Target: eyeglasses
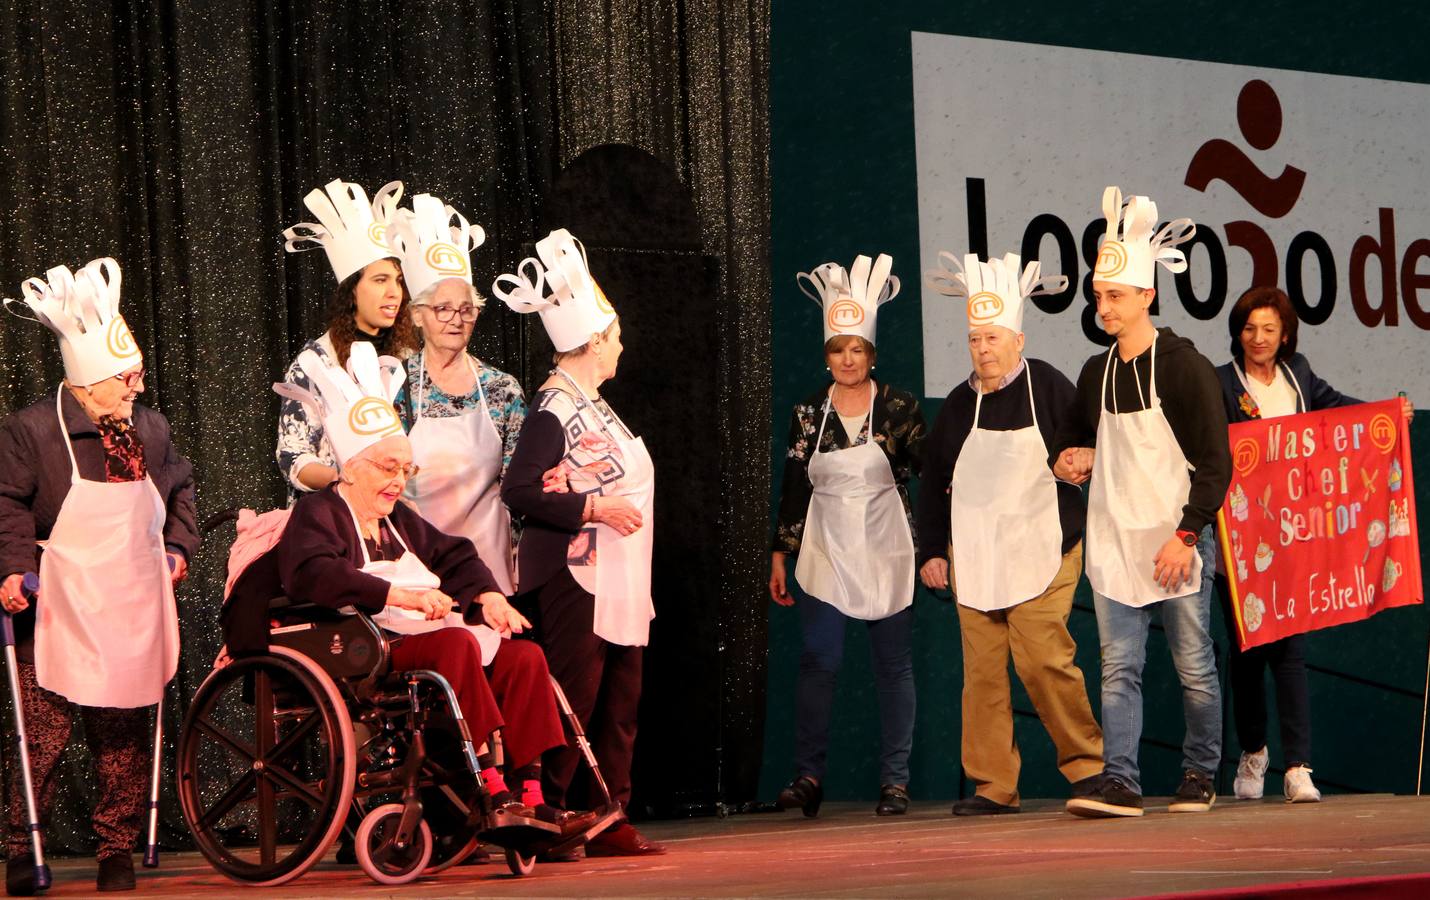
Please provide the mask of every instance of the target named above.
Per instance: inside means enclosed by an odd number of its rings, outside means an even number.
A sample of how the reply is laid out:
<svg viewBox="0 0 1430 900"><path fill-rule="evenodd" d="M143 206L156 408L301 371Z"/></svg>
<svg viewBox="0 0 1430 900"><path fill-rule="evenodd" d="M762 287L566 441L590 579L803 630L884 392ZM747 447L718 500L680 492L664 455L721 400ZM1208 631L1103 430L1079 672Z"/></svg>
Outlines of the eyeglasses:
<svg viewBox="0 0 1430 900"><path fill-rule="evenodd" d="M419 472L420 468L417 464L411 464L383 463L368 459L363 460L370 464L389 478L396 478L399 474L406 480L410 480Z"/></svg>
<svg viewBox="0 0 1430 900"><path fill-rule="evenodd" d="M461 322L466 323L475 322L479 314L478 308L472 305L466 305L459 308L447 306L428 307L438 322L445 324L453 321L454 317L460 316Z"/></svg>
<svg viewBox="0 0 1430 900"><path fill-rule="evenodd" d="M148 370L142 367L138 372L122 373L116 375L112 377L122 381L128 388L132 389L137 387L144 382Z"/></svg>

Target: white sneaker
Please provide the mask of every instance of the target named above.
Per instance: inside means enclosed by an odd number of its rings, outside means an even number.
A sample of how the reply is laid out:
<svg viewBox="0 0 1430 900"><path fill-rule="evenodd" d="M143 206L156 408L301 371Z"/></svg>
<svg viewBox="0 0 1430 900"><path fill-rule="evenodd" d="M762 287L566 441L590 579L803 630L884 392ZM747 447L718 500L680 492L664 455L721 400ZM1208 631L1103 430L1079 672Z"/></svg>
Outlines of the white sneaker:
<svg viewBox="0 0 1430 900"><path fill-rule="evenodd" d="M1287 803L1296 803L1319 802L1321 798L1321 793L1314 785L1310 776L1312 770L1306 766L1296 766L1288 769L1285 774L1283 790Z"/></svg>
<svg viewBox="0 0 1430 900"><path fill-rule="evenodd" d="M1237 798L1246 800L1262 798L1264 793L1264 779L1269 763L1268 749L1264 746L1260 751L1253 753L1242 752L1234 783L1234 793Z"/></svg>

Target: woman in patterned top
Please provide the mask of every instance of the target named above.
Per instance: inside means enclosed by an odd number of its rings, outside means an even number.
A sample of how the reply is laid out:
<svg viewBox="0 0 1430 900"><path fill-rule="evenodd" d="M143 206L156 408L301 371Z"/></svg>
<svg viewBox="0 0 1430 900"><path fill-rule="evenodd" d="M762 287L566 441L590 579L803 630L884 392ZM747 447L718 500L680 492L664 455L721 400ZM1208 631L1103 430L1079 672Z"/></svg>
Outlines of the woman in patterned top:
<svg viewBox="0 0 1430 900"><path fill-rule="evenodd" d="M394 401L413 442L414 457L422 470L407 486L407 494L427 520L444 532L469 537L507 595L515 594L514 543L510 517L500 497L500 487L527 413L521 386L513 376L486 365L466 350L485 299L469 282L453 276L425 288L412 300L412 318L422 339L422 349L406 360L407 383Z"/></svg>
<svg viewBox="0 0 1430 900"><path fill-rule="evenodd" d="M399 181L381 187L371 204L361 186L336 180L304 197L305 205L321 222L301 223L285 231L289 253L322 246L339 285L329 308L327 332L304 345L301 351L312 350L324 361L345 369L353 341L372 342L379 354L405 359L417 348L416 334L408 310L409 300L398 257L388 248L385 236L388 222L403 191ZM323 434L322 423L312 418L301 402L285 396L281 404L275 457L288 488L289 506L299 493L321 490L338 477L336 457ZM296 357L285 372L284 381L305 391L313 385Z"/></svg>
<svg viewBox="0 0 1430 900"><path fill-rule="evenodd" d="M803 639L796 698L796 777L779 795L780 808L800 807L808 817L818 814L835 682L841 664L846 622L853 617L867 622L880 703L882 738L880 816L905 813L915 704L912 664L913 523L907 485L920 468L925 422L915 396L871 379L876 353L873 342L858 334L839 333L826 340L825 357L834 380L794 408L771 561L770 594L777 605L796 605L786 574L786 556L806 551L795 573L806 593L798 603ZM863 510L858 521L837 521L838 514L822 510L820 546L811 548L807 530L821 495L838 500L866 500L861 507L836 502L833 507ZM811 480L815 467L841 467L841 460L872 443L880 449L822 480L828 486L821 492ZM907 544L907 592L902 589L904 560L899 549ZM906 535L891 534L902 526L908 528ZM845 496L858 489L860 497Z"/></svg>

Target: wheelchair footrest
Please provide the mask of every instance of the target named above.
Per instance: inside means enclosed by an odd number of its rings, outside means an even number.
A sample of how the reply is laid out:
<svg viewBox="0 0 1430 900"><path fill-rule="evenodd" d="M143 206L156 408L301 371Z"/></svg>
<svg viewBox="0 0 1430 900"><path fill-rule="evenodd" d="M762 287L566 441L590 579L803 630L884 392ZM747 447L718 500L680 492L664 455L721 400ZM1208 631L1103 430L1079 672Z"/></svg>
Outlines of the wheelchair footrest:
<svg viewBox="0 0 1430 900"><path fill-rule="evenodd" d="M586 829L544 849L544 852L554 855L562 855L582 846L592 838L626 819L624 810L618 803L597 810L599 817Z"/></svg>

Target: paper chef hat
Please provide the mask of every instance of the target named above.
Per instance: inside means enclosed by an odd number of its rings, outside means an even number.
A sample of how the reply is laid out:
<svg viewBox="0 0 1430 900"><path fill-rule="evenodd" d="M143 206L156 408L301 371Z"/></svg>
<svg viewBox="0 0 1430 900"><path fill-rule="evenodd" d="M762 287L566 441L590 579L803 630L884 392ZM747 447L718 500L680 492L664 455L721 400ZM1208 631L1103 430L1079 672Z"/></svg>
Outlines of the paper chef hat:
<svg viewBox="0 0 1430 900"><path fill-rule="evenodd" d="M984 325L998 325L1021 334L1025 300L1031 296L1060 292L1067 289L1068 279L1064 276L1041 276L1039 261L1030 261L1019 272L1020 255L1012 253L982 263L976 254L966 254L961 264L951 252L943 251L938 254L940 268L925 272L926 283L934 290L946 296L966 299L966 314L970 331Z"/></svg>
<svg viewBox="0 0 1430 900"><path fill-rule="evenodd" d="M1128 199L1124 210L1122 194L1117 186L1109 186L1103 193L1103 210L1107 225L1106 234L1099 251L1093 276L1095 281L1107 281L1144 289L1155 287L1155 263L1160 263L1173 273L1180 273L1187 268L1186 256L1174 247L1190 238L1195 234L1195 224L1187 217L1170 222L1154 235L1158 219L1157 205L1147 196L1133 196Z"/></svg>
<svg viewBox="0 0 1430 900"><path fill-rule="evenodd" d="M355 341L351 347L346 371L311 350L299 354L298 361L313 387L307 390L287 382L274 383L273 390L282 396L302 402L322 423L325 434L339 463L344 464L368 447L390 436L405 433L392 401L405 381L405 371L400 361L390 356L379 357L373 345L366 341Z"/></svg>
<svg viewBox="0 0 1430 900"><path fill-rule="evenodd" d="M848 271L836 263L830 262L819 266L809 273L798 273L796 279L802 291L823 308L824 342L839 334L857 335L875 344L877 310L880 305L893 299L900 290L899 278L891 275L892 259L888 254L881 254L871 262L869 256L859 255Z"/></svg>
<svg viewBox="0 0 1430 900"><path fill-rule="evenodd" d="M395 212L387 230L387 240L393 254L401 259L403 275L410 293L414 298L446 278L459 278L471 285L472 273L469 254L485 241L485 233L481 227L470 223L456 210L430 194L419 194L412 198L412 209L400 209Z"/></svg>
<svg viewBox="0 0 1430 900"><path fill-rule="evenodd" d="M304 197L304 204L320 221L300 223L285 230L286 248L289 252L299 252L319 247L324 249L339 283L372 262L395 255L387 245L386 230L402 194L402 183L395 181L383 186L370 203L361 185L334 180L323 189L315 189Z"/></svg>
<svg viewBox="0 0 1430 900"><path fill-rule="evenodd" d="M91 385L116 375L142 362L142 355L119 309L121 289L121 270L113 258L101 258L91 262L76 274L63 265L50 268L45 279L31 278L22 283L23 301L5 299L4 305L13 315L42 322L58 336L66 377L74 385ZM21 303L27 305L31 315L17 309Z"/></svg>
<svg viewBox="0 0 1430 900"><path fill-rule="evenodd" d="M516 273L497 276L491 291L517 313L538 312L547 333L558 352L567 352L586 345L592 334L604 332L616 318L616 313L604 293L589 272L584 246L565 229L557 229L536 244L538 258L527 257L518 265Z"/></svg>

